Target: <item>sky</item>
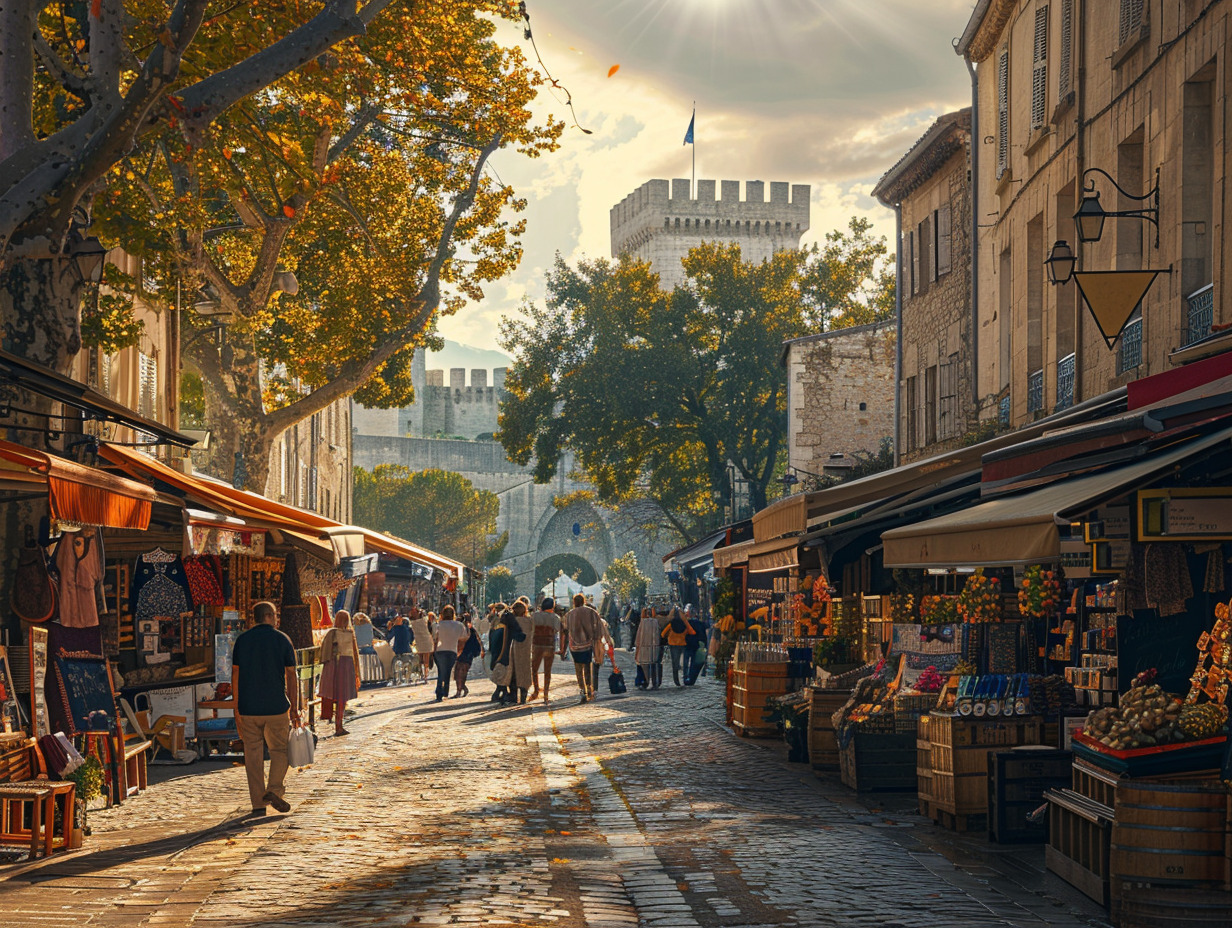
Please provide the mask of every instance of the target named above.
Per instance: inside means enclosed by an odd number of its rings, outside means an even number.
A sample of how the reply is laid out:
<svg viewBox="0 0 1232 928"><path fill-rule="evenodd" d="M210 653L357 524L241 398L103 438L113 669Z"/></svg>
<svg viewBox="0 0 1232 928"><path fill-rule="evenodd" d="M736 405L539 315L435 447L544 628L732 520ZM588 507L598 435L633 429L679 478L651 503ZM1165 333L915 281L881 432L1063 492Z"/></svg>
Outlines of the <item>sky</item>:
<svg viewBox="0 0 1232 928"><path fill-rule="evenodd" d="M527 0L534 36L547 69L571 93L578 124L593 134L567 128L558 151L534 160L503 151L492 158L492 169L528 201L523 261L516 272L486 287L486 298L439 322L441 336L480 348L498 348L500 320L528 299L542 299L545 274L559 253L567 260L610 256L609 210L648 179L690 176L693 147L681 145L696 100L695 142L698 178L776 181L811 184L811 229L803 241L806 246L861 214L893 245L893 214L868 195L880 176L902 156L938 116L970 104L970 79L952 44L970 18L973 0ZM561 93L544 90L536 106L572 124ZM501 24L501 41L529 46L513 24Z"/></svg>

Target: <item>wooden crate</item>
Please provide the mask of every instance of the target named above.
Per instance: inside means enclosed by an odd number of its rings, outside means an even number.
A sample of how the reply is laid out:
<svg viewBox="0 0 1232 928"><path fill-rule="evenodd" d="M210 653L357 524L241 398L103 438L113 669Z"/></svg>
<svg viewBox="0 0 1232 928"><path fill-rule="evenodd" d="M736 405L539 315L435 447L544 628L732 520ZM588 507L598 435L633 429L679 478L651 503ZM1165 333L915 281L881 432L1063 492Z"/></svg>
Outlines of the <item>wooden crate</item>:
<svg viewBox="0 0 1232 928"><path fill-rule="evenodd" d="M839 752L836 735L832 721L833 713L842 707L850 697L850 692L843 690L827 690L813 686L809 712L809 746L810 762L815 771L837 771L840 765Z"/></svg>
<svg viewBox="0 0 1232 928"><path fill-rule="evenodd" d="M1049 837L1045 852L1046 865L1049 870L1101 905L1108 905L1110 897L1110 851L1113 810L1072 790L1051 790L1044 794L1049 803Z"/></svg>
<svg viewBox="0 0 1232 928"><path fill-rule="evenodd" d="M1028 817L1045 803L1044 796L1050 789L1066 789L1070 781L1071 754L1055 749L1000 751L990 753L987 760L989 781L988 795L989 839L998 843L1041 842L1047 840L1047 817L1041 825L1028 821Z"/></svg>
<svg viewBox="0 0 1232 928"><path fill-rule="evenodd" d="M1116 787L1120 779L1117 775L1076 757L1072 765L1072 791L1110 809L1115 806Z"/></svg>
<svg viewBox="0 0 1232 928"><path fill-rule="evenodd" d="M938 806L956 815L966 815L987 814L987 774L953 774L934 770L932 781L932 794Z"/></svg>
<svg viewBox="0 0 1232 928"><path fill-rule="evenodd" d="M931 748L932 765L935 772L959 775L974 774L987 775L988 757L995 753L998 749L980 746L962 747L952 747L948 745L932 743Z"/></svg>
<svg viewBox="0 0 1232 928"><path fill-rule="evenodd" d="M851 742L840 751L840 771L843 784L858 790L918 790L918 781L915 768L915 736L910 734L874 734L857 732Z"/></svg>
<svg viewBox="0 0 1232 928"><path fill-rule="evenodd" d="M931 743L954 747L970 747L975 746L998 747L1026 744L1038 744L1041 736L1042 724L1037 717L1022 717L972 718L934 712L930 713L929 736Z"/></svg>

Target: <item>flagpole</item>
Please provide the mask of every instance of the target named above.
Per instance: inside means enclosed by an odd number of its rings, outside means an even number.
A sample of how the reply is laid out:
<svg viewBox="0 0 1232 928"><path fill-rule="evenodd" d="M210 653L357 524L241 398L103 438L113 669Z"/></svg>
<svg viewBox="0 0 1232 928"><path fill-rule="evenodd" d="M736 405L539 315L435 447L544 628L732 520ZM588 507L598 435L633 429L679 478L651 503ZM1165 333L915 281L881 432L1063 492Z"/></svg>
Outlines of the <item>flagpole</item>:
<svg viewBox="0 0 1232 928"><path fill-rule="evenodd" d="M696 140L695 118L696 108L696 101L693 102L693 116L691 123L694 128L694 139L692 145L692 166L691 189L691 197L696 199Z"/></svg>

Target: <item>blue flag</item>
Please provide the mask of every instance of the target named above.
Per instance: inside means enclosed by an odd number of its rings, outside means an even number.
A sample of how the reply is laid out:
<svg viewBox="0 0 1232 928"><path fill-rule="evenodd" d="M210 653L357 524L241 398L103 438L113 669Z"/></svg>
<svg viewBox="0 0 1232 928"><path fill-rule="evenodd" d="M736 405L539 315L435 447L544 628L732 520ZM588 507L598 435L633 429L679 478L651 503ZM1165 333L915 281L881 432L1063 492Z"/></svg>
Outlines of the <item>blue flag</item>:
<svg viewBox="0 0 1232 928"><path fill-rule="evenodd" d="M694 134L695 112L694 111L684 138L682 145L694 144Z"/></svg>

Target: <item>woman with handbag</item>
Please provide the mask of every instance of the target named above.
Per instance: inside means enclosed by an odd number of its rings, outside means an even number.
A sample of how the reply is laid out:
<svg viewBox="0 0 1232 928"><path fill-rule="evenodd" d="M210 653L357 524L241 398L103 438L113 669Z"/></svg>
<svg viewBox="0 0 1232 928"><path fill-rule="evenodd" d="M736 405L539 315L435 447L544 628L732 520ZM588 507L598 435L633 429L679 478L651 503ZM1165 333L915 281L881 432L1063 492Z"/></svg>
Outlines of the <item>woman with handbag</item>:
<svg viewBox="0 0 1232 928"><path fill-rule="evenodd" d="M455 691L454 698L463 697L469 695L467 680L473 661L483 655L483 649L481 641L468 614L464 621L466 636L460 644L454 672L455 680Z"/></svg>
<svg viewBox="0 0 1232 928"><path fill-rule="evenodd" d="M529 617L526 602L518 601L501 619L505 630L501 662L509 668L508 695L504 701L526 703L532 676L533 620Z"/></svg>
<svg viewBox="0 0 1232 928"><path fill-rule="evenodd" d="M326 632L321 644L322 672L320 686L320 694L322 702L322 721L329 721L332 716L335 723L335 735L345 735L350 733L342 726L346 702L357 696L359 684L358 668L359 664L358 650L349 612L340 609L335 615L334 626Z"/></svg>

